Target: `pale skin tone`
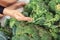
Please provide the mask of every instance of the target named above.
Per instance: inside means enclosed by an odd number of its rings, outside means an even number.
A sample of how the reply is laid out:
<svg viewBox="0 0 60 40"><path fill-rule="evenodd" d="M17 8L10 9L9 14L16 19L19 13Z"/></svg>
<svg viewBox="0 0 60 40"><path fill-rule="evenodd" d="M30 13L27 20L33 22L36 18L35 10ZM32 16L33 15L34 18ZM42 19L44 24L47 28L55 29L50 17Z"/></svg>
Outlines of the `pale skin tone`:
<svg viewBox="0 0 60 40"><path fill-rule="evenodd" d="M4 9L4 11L3 11L3 15L2 14L0 14L1 18L2 16L7 15L16 18L18 21L28 21L29 22L32 21L32 18L29 17L26 17L21 13L18 10L15 10L20 7L23 7L25 4L24 2L17 3L16 1L18 0L10 0L8 1L8 0L3 0L4 2L6 2L6 5L3 4L0 4L6 7L6 8ZM9 4L11 4L10 6ZM9 6L8 5L9 5ZM7 7L8 6L8 7Z"/></svg>

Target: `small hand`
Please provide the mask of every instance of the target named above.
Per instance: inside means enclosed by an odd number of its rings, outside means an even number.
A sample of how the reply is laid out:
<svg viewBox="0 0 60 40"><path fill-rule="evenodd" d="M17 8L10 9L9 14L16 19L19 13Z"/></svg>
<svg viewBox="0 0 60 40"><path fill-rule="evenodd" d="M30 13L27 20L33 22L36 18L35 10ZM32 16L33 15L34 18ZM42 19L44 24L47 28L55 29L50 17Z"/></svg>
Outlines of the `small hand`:
<svg viewBox="0 0 60 40"><path fill-rule="evenodd" d="M5 8L12 9L16 9L25 5L25 3L23 2L17 2L19 3L15 3ZM1 18L5 15L0 14L0 18Z"/></svg>
<svg viewBox="0 0 60 40"><path fill-rule="evenodd" d="M25 17L23 14L16 10L13 10L5 8L3 13L5 14L3 15L7 15L15 18L19 21L28 21L28 22L32 21L32 18L28 17Z"/></svg>
<svg viewBox="0 0 60 40"><path fill-rule="evenodd" d="M4 17L2 16L4 15L0 14L0 18Z"/></svg>

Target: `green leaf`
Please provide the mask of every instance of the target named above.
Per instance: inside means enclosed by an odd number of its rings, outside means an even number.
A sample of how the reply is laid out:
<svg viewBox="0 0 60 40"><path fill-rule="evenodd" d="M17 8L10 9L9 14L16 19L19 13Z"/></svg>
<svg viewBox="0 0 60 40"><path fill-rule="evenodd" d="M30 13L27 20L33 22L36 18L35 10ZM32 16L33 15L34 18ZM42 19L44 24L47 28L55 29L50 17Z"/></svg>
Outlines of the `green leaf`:
<svg viewBox="0 0 60 40"><path fill-rule="evenodd" d="M10 27L12 28L14 25L16 21L16 19L12 18L10 20Z"/></svg>

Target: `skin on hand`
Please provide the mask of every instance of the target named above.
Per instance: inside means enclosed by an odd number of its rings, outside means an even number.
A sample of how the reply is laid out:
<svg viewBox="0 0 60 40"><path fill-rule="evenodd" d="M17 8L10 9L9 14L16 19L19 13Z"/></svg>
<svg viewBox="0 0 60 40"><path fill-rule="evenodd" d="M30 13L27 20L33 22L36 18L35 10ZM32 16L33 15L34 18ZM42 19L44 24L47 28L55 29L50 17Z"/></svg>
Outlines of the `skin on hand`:
<svg viewBox="0 0 60 40"><path fill-rule="evenodd" d="M8 5L13 3L17 1L18 0L0 0L0 5L1 5L5 7L9 6ZM0 18L1 18L5 15L0 14ZM11 8L10 6L9 8Z"/></svg>
<svg viewBox="0 0 60 40"><path fill-rule="evenodd" d="M5 6L5 3L0 3L0 5L1 5L9 9L16 9L25 5L25 3L23 2L18 2L20 3L15 3L7 7L7 3ZM12 3L18 1L16 0L9 0L8 6L10 2L11 3ZM4 16L5 15L0 14L0 18ZM3 1L8 2L8 0L0 0ZM12 1L13 2L11 2L11 1Z"/></svg>
<svg viewBox="0 0 60 40"><path fill-rule="evenodd" d="M4 15L0 14L0 18L4 17L2 16Z"/></svg>
<svg viewBox="0 0 60 40"><path fill-rule="evenodd" d="M33 19L29 17L25 17L23 14L16 10L13 10L5 8L3 13L5 14L3 15L7 15L15 18L19 21L26 21L31 22L32 20Z"/></svg>
<svg viewBox="0 0 60 40"><path fill-rule="evenodd" d="M23 2L19 2L21 3L16 3L11 5L11 6L5 8L3 12L5 16L6 15L16 18L18 21L26 21L31 22L32 20L32 18L28 17L26 17L21 13L19 11L15 10L17 8L25 5L25 3ZM10 1L13 1L11 0L7 1L9 0L2 0L10 3L14 3ZM15 2L15 1L14 0L14 2Z"/></svg>

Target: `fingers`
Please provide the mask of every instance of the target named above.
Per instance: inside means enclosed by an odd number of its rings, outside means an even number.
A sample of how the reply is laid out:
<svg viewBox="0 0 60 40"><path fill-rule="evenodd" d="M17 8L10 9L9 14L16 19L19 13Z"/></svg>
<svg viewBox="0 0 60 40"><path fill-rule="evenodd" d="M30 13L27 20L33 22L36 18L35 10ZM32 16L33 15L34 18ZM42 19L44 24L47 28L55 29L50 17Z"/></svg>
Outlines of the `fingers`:
<svg viewBox="0 0 60 40"><path fill-rule="evenodd" d="M32 18L28 17L25 17L22 13L18 13L16 14L20 17L17 19L25 21L30 21L28 22L32 21Z"/></svg>
<svg viewBox="0 0 60 40"><path fill-rule="evenodd" d="M21 13L19 11L15 10L13 10L5 9L3 13L5 14L3 15L7 15L15 18L19 21L32 21L32 18L26 17Z"/></svg>
<svg viewBox="0 0 60 40"><path fill-rule="evenodd" d="M23 18L29 22L32 22L33 20L33 19L29 17L27 17Z"/></svg>
<svg viewBox="0 0 60 40"><path fill-rule="evenodd" d="M22 13L17 13L18 16L25 17Z"/></svg>
<svg viewBox="0 0 60 40"><path fill-rule="evenodd" d="M31 22L32 20L32 18L23 16L23 14L19 15L21 14L17 15L19 14L15 14L14 17L15 18L19 21L26 21ZM22 15L22 16L21 17L21 15Z"/></svg>
<svg viewBox="0 0 60 40"><path fill-rule="evenodd" d="M32 18L26 17L17 17L15 18L19 21L26 21L31 22L32 20Z"/></svg>

